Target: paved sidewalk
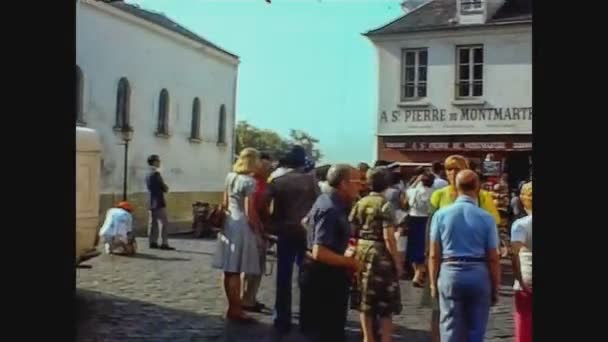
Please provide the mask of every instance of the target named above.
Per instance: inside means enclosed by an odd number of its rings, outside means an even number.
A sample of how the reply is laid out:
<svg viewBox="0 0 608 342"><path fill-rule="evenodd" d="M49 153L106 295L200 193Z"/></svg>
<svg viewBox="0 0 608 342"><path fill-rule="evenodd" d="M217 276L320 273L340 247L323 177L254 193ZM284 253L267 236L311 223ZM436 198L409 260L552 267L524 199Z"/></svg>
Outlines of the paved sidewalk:
<svg viewBox="0 0 608 342"><path fill-rule="evenodd" d="M281 339L271 327L271 314L256 314L259 324L249 325L227 324L222 317L226 304L221 282L221 272L211 268L212 255L215 249L214 241L190 239L182 237L171 239L170 243L176 247L177 251L148 250L146 238L138 239L140 253L134 257L124 257L103 255L87 262L93 268L77 270L77 294L78 322L77 341L86 342L117 341L161 341L165 342L202 341L302 341L303 339L295 333ZM421 290L412 287L409 282L402 282L401 287L404 307L401 315L394 317L397 328L394 335L394 341L420 342L429 340L430 311L419 307ZM511 278L508 272L510 268L503 264L506 272L499 305L493 308L486 339L488 341L512 341L513 331ZM274 302L274 274L270 277L263 277L259 300L270 307ZM350 341L361 341L357 312L351 311L346 329ZM294 312L298 311L298 287L294 286Z"/></svg>

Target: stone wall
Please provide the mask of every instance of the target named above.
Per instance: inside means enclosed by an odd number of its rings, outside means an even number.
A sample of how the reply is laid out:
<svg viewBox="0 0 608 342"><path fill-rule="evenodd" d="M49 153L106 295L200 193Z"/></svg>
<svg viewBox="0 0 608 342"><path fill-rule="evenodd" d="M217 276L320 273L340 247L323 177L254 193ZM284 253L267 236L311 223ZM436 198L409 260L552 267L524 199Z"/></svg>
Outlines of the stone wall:
<svg viewBox="0 0 608 342"><path fill-rule="evenodd" d="M192 216L192 203L196 201L208 202L212 204L217 204L221 201L222 192L171 192L166 195L168 220L170 224L169 233L172 234L176 233L187 232L191 230ZM147 236L148 215L147 211L148 193L139 192L128 195L128 201L134 206L134 230L138 236ZM100 197L100 226L103 222L106 211L122 199L122 194L102 194Z"/></svg>

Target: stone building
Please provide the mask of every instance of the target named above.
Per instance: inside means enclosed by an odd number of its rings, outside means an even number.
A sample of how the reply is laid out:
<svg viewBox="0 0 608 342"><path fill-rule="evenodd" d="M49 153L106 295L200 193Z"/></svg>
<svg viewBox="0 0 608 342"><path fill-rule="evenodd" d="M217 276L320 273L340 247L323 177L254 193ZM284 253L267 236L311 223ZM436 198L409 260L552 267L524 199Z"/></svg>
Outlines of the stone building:
<svg viewBox="0 0 608 342"><path fill-rule="evenodd" d="M425 162L440 160L451 154L459 153L478 163L489 153L493 153L502 166L514 179L526 177L531 164L532 136L532 23L531 0L433 0L425 2L394 21L364 34L377 49L379 83L377 121L377 158L387 160Z"/></svg>
<svg viewBox="0 0 608 342"><path fill-rule="evenodd" d="M76 39L77 82L76 97L77 123L97 130L101 136L103 147L101 213L123 196L124 166L125 148L121 131L131 130L127 160L127 182L128 200L135 204L137 228L141 233L147 224L146 204L147 196L144 178L148 168L146 161L149 154L158 154L162 160L162 174L170 188L167 198L169 219L177 230L191 221L191 203L196 200L217 202L221 196L225 177L231 166L234 146L233 142L239 58L160 14L120 1L107 2L91 0L77 0L76 5Z"/></svg>

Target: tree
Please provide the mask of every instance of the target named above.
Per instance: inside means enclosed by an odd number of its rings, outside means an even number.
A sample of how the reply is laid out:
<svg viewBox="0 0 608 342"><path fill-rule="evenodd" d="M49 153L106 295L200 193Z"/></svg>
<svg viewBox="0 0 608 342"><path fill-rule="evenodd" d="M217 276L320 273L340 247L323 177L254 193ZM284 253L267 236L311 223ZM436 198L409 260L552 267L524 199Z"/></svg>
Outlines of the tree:
<svg viewBox="0 0 608 342"><path fill-rule="evenodd" d="M306 151L308 156L312 158L315 162L315 163L319 161L323 156L321 152L316 146L319 142L319 140L313 137L304 131L300 130L291 129L289 135L291 139L291 143L302 146Z"/></svg>
<svg viewBox="0 0 608 342"><path fill-rule="evenodd" d="M261 129L251 125L246 121L239 121L236 126L235 130L236 138L236 152L237 154L243 149L247 147L252 147L262 152L268 153L275 159L280 157L283 153L289 149L289 143L274 131Z"/></svg>
<svg viewBox="0 0 608 342"><path fill-rule="evenodd" d="M250 124L246 121L239 121L236 126L235 130L236 138L236 143L235 150L237 154L243 149L247 147L252 147L258 150L270 154L275 160L286 154L293 145L301 145L306 151L308 156L312 158L316 163L324 156L316 146L320 141L303 131L291 129L289 135L289 139L285 139L275 132L267 129L260 129Z"/></svg>

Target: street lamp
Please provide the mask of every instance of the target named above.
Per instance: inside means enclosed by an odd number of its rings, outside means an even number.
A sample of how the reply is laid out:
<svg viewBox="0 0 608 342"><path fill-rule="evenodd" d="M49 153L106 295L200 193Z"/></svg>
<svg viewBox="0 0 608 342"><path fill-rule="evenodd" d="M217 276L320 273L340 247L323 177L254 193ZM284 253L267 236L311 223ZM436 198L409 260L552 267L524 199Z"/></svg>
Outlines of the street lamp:
<svg viewBox="0 0 608 342"><path fill-rule="evenodd" d="M128 152L129 142L132 138L133 132L133 128L128 125L123 125L120 131L122 141L123 140L125 148L124 149L124 162L123 185L123 201L127 201L127 185L128 163Z"/></svg>

